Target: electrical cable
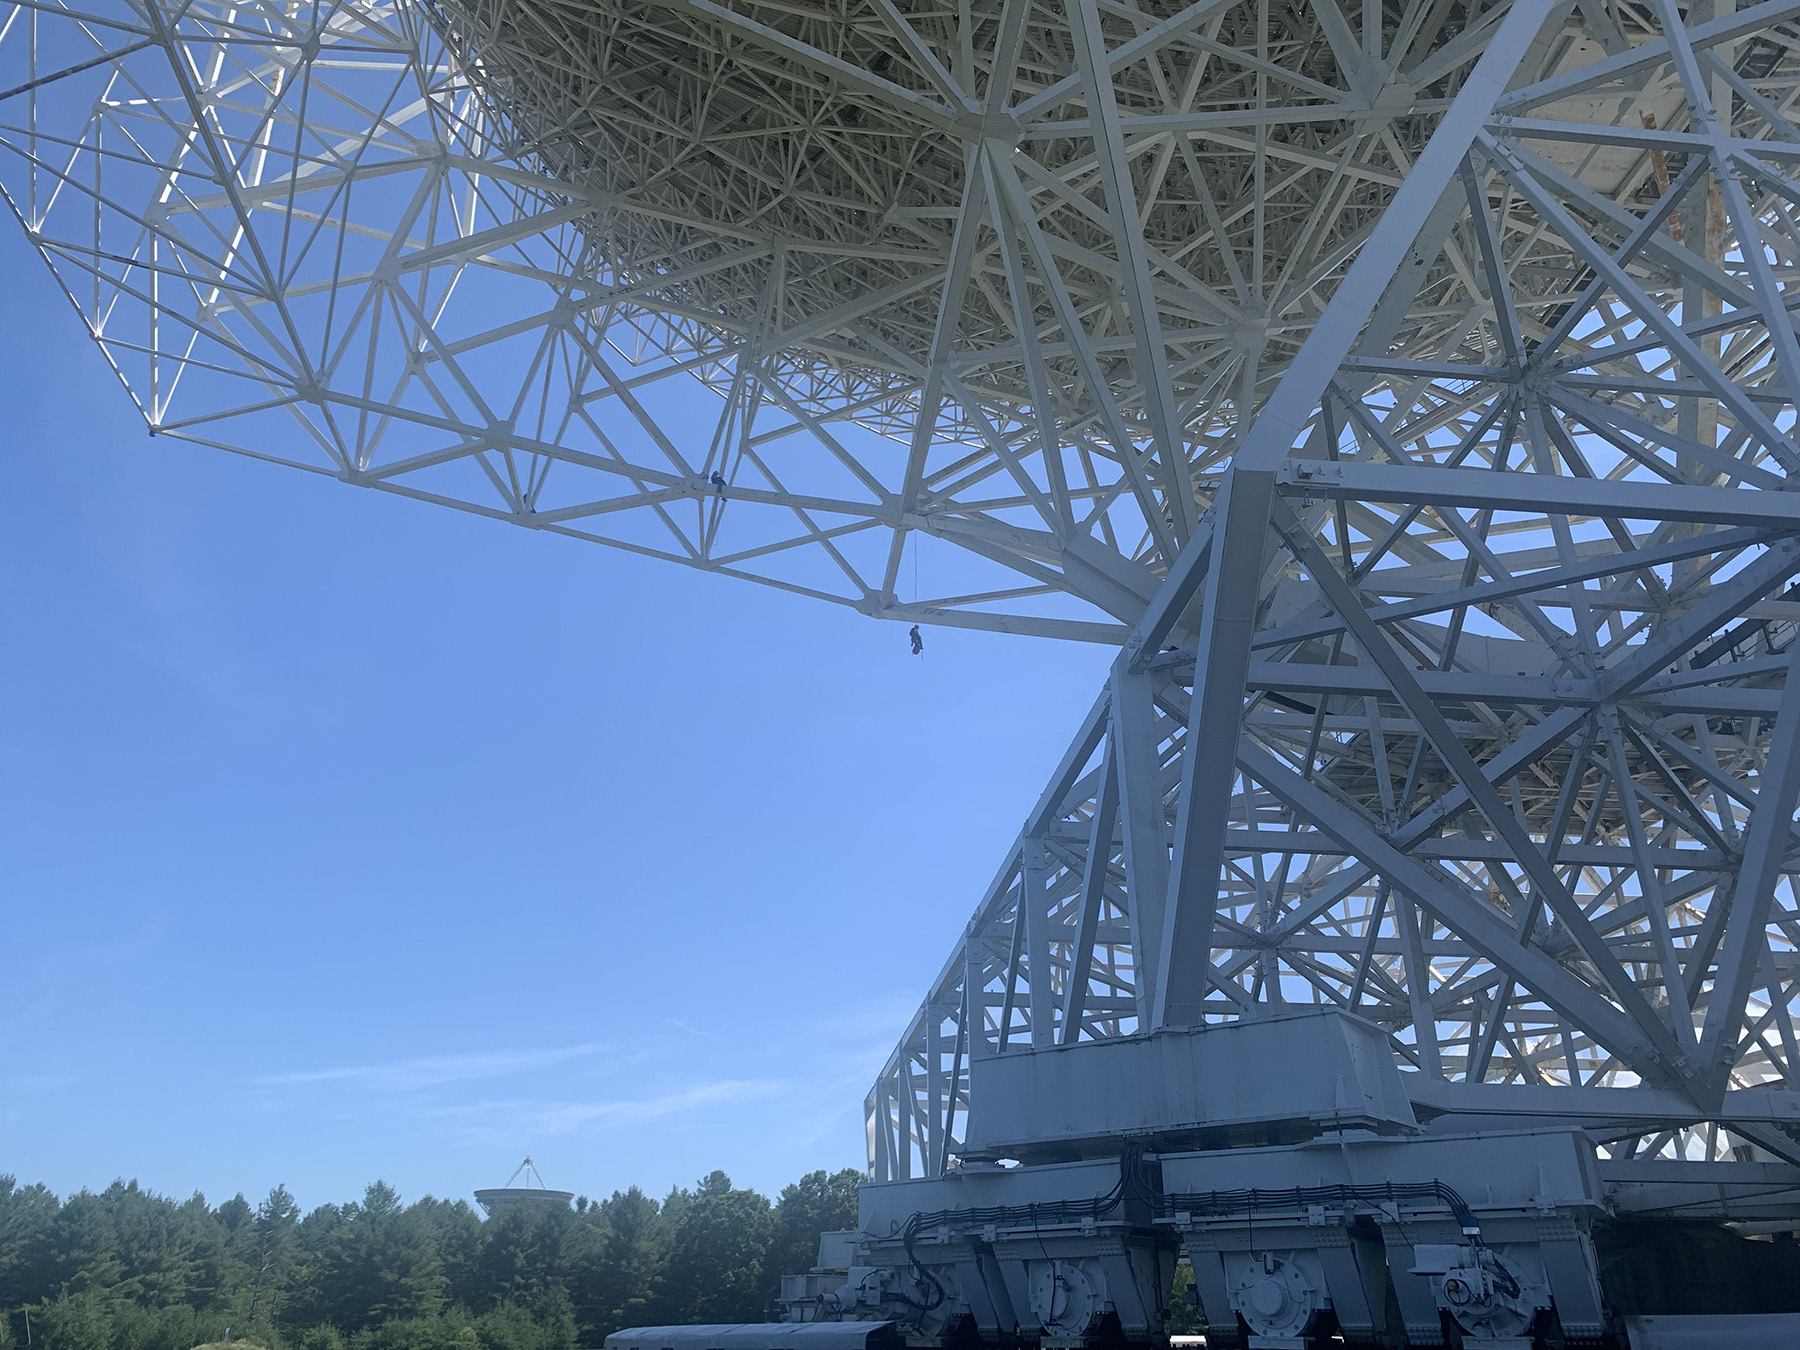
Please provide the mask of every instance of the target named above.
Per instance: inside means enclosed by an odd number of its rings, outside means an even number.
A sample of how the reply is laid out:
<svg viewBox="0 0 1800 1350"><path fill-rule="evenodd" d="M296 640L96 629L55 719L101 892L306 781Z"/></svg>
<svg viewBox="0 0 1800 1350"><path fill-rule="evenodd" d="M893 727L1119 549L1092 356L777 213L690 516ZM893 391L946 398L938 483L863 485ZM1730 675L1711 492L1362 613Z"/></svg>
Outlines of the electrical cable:
<svg viewBox="0 0 1800 1350"><path fill-rule="evenodd" d="M1166 1216L1177 1212L1198 1213L1222 1217L1272 1208L1297 1208L1354 1202L1373 1206L1434 1201L1448 1208L1464 1233L1480 1244L1480 1224L1461 1194L1444 1182L1436 1180L1416 1183L1385 1183L1378 1185L1334 1185L1267 1190L1253 1189L1170 1194L1158 1197L1158 1212Z"/></svg>
<svg viewBox="0 0 1800 1350"><path fill-rule="evenodd" d="M1038 1202L1020 1206L993 1206L923 1212L911 1214L901 1232L903 1247L918 1284L930 1286L932 1292L924 1303L900 1291L894 1291L903 1303L922 1311L930 1311L941 1305L947 1295L941 1283L919 1259L914 1245L919 1233L949 1227L1030 1226L1037 1232L1044 1223L1059 1224L1103 1217L1119 1207L1132 1187L1143 1146L1130 1144L1121 1160L1120 1179L1108 1193L1087 1199Z"/></svg>

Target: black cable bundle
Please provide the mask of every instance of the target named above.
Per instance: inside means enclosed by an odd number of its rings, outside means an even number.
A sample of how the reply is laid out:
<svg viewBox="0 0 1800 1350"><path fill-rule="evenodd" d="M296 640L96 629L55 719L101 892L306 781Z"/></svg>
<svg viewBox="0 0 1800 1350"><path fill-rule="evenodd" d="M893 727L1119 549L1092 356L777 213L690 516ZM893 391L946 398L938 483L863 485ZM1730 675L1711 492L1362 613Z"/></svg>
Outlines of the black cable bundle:
<svg viewBox="0 0 1800 1350"><path fill-rule="evenodd" d="M1302 1208L1315 1205L1360 1203L1366 1205L1437 1202L1447 1207L1466 1235L1479 1237L1479 1223L1460 1193L1445 1183L1435 1180L1417 1183L1384 1183L1380 1185L1334 1185L1273 1190L1254 1189L1170 1194L1157 1199L1158 1212L1167 1216L1179 1212L1198 1213L1223 1217L1273 1208Z"/></svg>
<svg viewBox="0 0 1800 1350"><path fill-rule="evenodd" d="M913 1245L919 1233L953 1225L972 1227L1058 1224L1103 1217L1119 1207L1129 1192L1154 1204L1154 1194L1145 1194L1146 1184L1141 1174L1142 1144L1129 1144L1121 1158L1119 1180L1109 1192L1088 1199L1036 1202L1024 1205L978 1207L913 1213L901 1231L904 1248L918 1282L932 1287L930 1301L922 1303L896 1291L903 1302L924 1312L937 1308L946 1296L941 1284L919 1260Z"/></svg>

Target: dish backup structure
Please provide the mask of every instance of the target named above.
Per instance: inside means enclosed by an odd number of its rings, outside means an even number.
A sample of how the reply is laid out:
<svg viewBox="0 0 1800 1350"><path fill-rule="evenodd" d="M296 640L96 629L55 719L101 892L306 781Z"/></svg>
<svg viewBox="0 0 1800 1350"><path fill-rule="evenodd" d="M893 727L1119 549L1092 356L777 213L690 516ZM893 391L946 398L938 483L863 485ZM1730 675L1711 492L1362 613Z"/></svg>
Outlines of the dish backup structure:
<svg viewBox="0 0 1800 1350"><path fill-rule="evenodd" d="M783 1290L789 1318L866 1323L812 1339L1064 1347L1156 1341L1177 1259L1189 1260L1212 1346L1673 1344L1680 1312L1737 1346L1792 1333L1793 1247L1759 1239L1800 1228L1796 801L1800 783L1796 266L1800 261L1800 3L1649 0L581 0L8 0L0 6L0 186L153 432L805 594L880 618L1115 645L1113 671L869 1094L860 1230L824 1238L820 1267ZM931 550L936 592L900 599L906 548Z"/></svg>
<svg viewBox="0 0 1800 1350"><path fill-rule="evenodd" d="M575 1197L573 1192L549 1189L531 1157L526 1157L502 1187L477 1189L474 1194L477 1203L490 1219L513 1210L568 1209Z"/></svg>

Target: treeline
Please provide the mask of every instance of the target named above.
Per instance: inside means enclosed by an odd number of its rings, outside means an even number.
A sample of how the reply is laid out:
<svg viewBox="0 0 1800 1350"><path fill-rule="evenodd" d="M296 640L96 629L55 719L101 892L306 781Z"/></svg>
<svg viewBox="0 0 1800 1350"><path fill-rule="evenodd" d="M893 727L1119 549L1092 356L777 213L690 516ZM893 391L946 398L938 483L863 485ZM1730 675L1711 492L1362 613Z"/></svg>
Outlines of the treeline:
<svg viewBox="0 0 1800 1350"><path fill-rule="evenodd" d="M304 1215L284 1187L254 1206L240 1195L213 1208L200 1194L179 1202L122 1182L60 1200L45 1188L0 1175L0 1350L185 1350L229 1339L281 1350L571 1350L600 1346L608 1332L636 1324L760 1321L778 1290L779 1276L812 1267L821 1230L855 1226L857 1172L813 1172L785 1188L774 1203L716 1170L691 1190L678 1187L660 1202L634 1187L595 1203L581 1197L573 1209L517 1207L484 1222L468 1203L427 1197L408 1205L385 1183L370 1185L360 1203L321 1206Z"/></svg>

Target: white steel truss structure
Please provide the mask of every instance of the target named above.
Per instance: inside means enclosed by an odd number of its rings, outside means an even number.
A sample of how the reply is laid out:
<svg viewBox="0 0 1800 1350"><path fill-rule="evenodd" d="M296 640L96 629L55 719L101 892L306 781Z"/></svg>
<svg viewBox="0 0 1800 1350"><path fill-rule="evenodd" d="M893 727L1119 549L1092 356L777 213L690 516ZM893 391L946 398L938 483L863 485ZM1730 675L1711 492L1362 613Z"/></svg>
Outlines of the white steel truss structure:
<svg viewBox="0 0 1800 1350"><path fill-rule="evenodd" d="M958 1156L974 1058L1316 1004L1349 1008L1389 1030L1424 1110L1583 1120L1625 1154L1719 1158L1744 1141L1800 1161L1800 922L1794 813L1800 793L1800 591L1795 270L1800 264L1800 0L1744 8L1663 0L1198 0L833 0L451 0L356 4L32 0L0 6L0 184L154 430L820 597L878 616L1123 644L1112 677L868 1099L873 1175L933 1176ZM932 594L901 599L904 550L921 537L951 558Z"/></svg>

